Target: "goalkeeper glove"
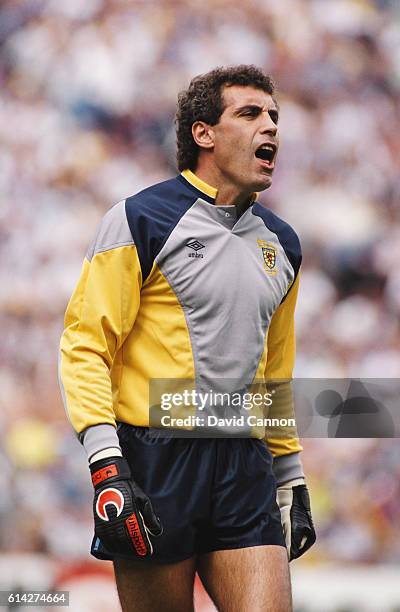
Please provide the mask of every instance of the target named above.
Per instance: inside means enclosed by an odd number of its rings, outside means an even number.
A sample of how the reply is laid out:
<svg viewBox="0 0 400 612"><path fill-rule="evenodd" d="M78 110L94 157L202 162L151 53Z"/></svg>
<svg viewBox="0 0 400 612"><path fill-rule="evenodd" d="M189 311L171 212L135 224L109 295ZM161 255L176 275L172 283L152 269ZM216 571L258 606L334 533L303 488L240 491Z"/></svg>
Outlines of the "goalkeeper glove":
<svg viewBox="0 0 400 612"><path fill-rule="evenodd" d="M90 464L90 469L95 490L93 507L95 526L95 533L109 552L128 554L135 553L140 557L146 557L152 555L153 549L150 536L159 536L163 531L159 520L154 513L150 500L132 479L129 465L124 457L115 456L101 459Z"/></svg>
<svg viewBox="0 0 400 612"><path fill-rule="evenodd" d="M277 500L281 513L281 518L289 559L290 561L299 557L311 547L316 542L316 535L311 514L310 502L308 490L303 478L299 478L285 483L277 488Z"/></svg>

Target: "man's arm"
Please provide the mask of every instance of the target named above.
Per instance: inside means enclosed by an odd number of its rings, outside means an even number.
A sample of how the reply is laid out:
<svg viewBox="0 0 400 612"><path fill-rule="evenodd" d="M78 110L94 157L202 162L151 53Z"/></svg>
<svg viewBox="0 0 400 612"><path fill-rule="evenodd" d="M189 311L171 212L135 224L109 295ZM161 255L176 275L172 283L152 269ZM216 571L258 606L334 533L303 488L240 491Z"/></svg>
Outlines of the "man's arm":
<svg viewBox="0 0 400 612"><path fill-rule="evenodd" d="M72 425L87 450L89 459L96 453L112 448L119 448L113 405L111 370L117 352L132 328L139 308L142 277L139 259L126 218L124 202L120 202L109 211L102 220L95 239L85 258L80 279L68 305L65 317L65 328L61 339L59 373L62 392L66 410ZM114 375L118 375L118 364L114 364Z"/></svg>
<svg viewBox="0 0 400 612"><path fill-rule="evenodd" d="M265 371L265 379L268 387L274 391L271 407L269 413L270 418L295 418L294 412L291 382L295 359L295 344L294 315L298 292L299 282L298 274L285 299L274 313L268 330L267 347L267 359ZM303 471L300 460L300 453L302 449L297 434L296 428L286 428L278 431L276 437L268 437L266 441L274 459L274 471L279 485L290 479L305 477Z"/></svg>
<svg viewBox="0 0 400 612"><path fill-rule="evenodd" d="M301 446L298 437L296 427L281 428L278 436L265 439L273 457L273 467L278 486L277 495L288 552L290 560L299 557L314 543L316 538L311 515L309 498L300 457ZM291 382L295 358L295 343L294 316L299 284L298 274L284 300L273 315L268 332L265 377L268 387L274 391L269 417L284 419L295 418Z"/></svg>
<svg viewBox="0 0 400 612"><path fill-rule="evenodd" d="M93 508L96 534L108 550L126 554L134 552L139 557L150 556L153 551L150 536L161 535L162 528L149 499L132 478L128 462L122 455L117 434L113 402L112 375L120 378L123 363L115 363L116 355L133 326L139 308L142 277L140 263L126 217L124 201L112 208L103 219L94 242L89 250L84 262L80 279L67 308L65 319L65 329L61 339L60 380L66 410L72 424L88 454L94 490Z"/></svg>

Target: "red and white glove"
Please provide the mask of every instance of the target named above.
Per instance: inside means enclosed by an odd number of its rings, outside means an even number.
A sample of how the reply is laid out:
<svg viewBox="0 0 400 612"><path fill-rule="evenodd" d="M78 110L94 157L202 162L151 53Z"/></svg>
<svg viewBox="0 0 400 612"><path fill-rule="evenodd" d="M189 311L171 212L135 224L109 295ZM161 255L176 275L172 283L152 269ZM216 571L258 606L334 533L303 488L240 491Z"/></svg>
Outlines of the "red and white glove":
<svg viewBox="0 0 400 612"><path fill-rule="evenodd" d="M141 558L152 555L153 549L151 538L162 534L162 526L152 507L150 500L136 483L132 480L129 466L125 458L121 456L113 456L100 459L90 464L93 485L95 490L93 507L95 526L95 533L99 538L106 549L111 553L134 554Z"/></svg>

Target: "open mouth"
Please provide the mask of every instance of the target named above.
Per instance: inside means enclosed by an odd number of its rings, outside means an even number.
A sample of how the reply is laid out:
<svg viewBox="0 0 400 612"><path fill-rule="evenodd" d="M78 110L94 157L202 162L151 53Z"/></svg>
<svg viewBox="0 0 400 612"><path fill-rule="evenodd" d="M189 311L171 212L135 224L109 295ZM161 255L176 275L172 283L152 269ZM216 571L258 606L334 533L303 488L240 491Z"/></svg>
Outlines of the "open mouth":
<svg viewBox="0 0 400 612"><path fill-rule="evenodd" d="M260 159L268 164L272 166L276 155L277 149L276 145L268 143L262 145L256 150L255 155L258 159Z"/></svg>

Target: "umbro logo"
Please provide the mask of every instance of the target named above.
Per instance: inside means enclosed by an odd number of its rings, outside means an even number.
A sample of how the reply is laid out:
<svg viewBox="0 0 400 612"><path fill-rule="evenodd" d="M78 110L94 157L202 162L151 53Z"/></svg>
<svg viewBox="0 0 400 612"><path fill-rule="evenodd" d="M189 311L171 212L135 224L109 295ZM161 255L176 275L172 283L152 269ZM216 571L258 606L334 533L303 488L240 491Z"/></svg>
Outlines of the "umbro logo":
<svg viewBox="0 0 400 612"><path fill-rule="evenodd" d="M205 248L205 245L204 245L197 240L196 239L187 243L186 246L192 249L197 252L198 251L203 248Z"/></svg>
<svg viewBox="0 0 400 612"><path fill-rule="evenodd" d="M186 246L194 251L195 252L190 252L188 253L188 257L197 258L203 258L203 255L204 254L197 252L206 247L199 240L195 239L192 240L186 243Z"/></svg>

